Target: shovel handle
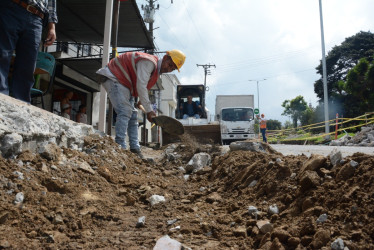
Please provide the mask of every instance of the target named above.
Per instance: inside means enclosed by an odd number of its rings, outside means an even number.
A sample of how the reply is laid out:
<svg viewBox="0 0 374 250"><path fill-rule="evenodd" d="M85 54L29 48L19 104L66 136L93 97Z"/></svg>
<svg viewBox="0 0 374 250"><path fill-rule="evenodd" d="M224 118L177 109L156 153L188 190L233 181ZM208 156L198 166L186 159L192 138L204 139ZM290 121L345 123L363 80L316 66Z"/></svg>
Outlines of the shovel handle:
<svg viewBox="0 0 374 250"><path fill-rule="evenodd" d="M148 114L145 110L144 106L142 104L138 104L140 105L137 105L140 110L146 115L146 116L148 120ZM152 117L152 122L155 123L154 119Z"/></svg>
<svg viewBox="0 0 374 250"><path fill-rule="evenodd" d="M143 113L147 114L143 105L141 104L139 104L138 107Z"/></svg>

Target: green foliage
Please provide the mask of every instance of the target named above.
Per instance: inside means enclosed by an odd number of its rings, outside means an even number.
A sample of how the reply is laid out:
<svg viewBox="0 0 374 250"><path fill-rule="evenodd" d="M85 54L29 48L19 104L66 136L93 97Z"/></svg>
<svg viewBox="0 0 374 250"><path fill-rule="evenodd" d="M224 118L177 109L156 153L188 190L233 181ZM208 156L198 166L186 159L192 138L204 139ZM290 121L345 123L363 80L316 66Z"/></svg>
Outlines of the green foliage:
<svg viewBox="0 0 374 250"><path fill-rule="evenodd" d="M374 69L366 69L363 63L357 71L348 76L348 72L357 65L360 59L365 58L369 62L373 60L374 50L374 33L362 31L353 36L346 38L342 44L334 47L326 56L327 84L327 89L329 101L329 111L330 109L330 104L333 110L329 115L330 119L334 117L336 112L346 117L353 117L353 114L362 108L352 106L362 101L355 96L350 96L347 93L347 88L341 81L345 82L348 78L359 80L362 72L366 72L366 78L374 75ZM322 62L320 62L316 69L321 78L314 83L314 90L320 100L322 104L324 99L323 85L323 81L322 77L323 73L322 68ZM352 91L356 91L360 87L355 85L349 87Z"/></svg>
<svg viewBox="0 0 374 250"><path fill-rule="evenodd" d="M343 88L346 94L346 98L352 102L345 102L346 113L349 117L353 117L358 114L362 114L368 111L373 111L374 109L374 70L374 62L369 62L365 57L359 61L359 63L348 72L347 76L347 80L342 84L344 88Z"/></svg>
<svg viewBox="0 0 374 250"><path fill-rule="evenodd" d="M267 129L270 130L280 130L282 126L281 127L281 122L277 120L275 120L269 119L271 120L267 120Z"/></svg>
<svg viewBox="0 0 374 250"><path fill-rule="evenodd" d="M285 121L284 125L283 126L284 129L288 129L293 128L292 123L289 121Z"/></svg>
<svg viewBox="0 0 374 250"><path fill-rule="evenodd" d="M314 108L310 106L307 106L306 110L303 111L300 119L301 125L302 126L308 125L314 123L315 117L315 115Z"/></svg>
<svg viewBox="0 0 374 250"><path fill-rule="evenodd" d="M285 109L282 115L290 116L292 120L294 128L295 127L297 127L297 122L301 120L303 116L303 112L308 108L307 104L305 101L303 96L300 95L295 98L291 100L286 100L282 103L282 107Z"/></svg>

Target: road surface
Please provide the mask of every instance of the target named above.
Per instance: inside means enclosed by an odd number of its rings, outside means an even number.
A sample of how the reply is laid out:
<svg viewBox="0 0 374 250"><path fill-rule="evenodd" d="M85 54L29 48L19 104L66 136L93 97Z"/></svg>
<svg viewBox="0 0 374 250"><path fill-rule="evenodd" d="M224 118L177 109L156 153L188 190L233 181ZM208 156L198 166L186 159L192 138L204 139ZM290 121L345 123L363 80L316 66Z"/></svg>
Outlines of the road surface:
<svg viewBox="0 0 374 250"><path fill-rule="evenodd" d="M284 155L299 155L303 154L309 157L312 154L317 154L321 155L326 156L335 149L335 148L341 152L343 157L349 156L357 152L359 152L370 155L374 155L374 147L367 147L345 146L337 146L315 145L296 145L276 144L270 144L270 146L276 150Z"/></svg>

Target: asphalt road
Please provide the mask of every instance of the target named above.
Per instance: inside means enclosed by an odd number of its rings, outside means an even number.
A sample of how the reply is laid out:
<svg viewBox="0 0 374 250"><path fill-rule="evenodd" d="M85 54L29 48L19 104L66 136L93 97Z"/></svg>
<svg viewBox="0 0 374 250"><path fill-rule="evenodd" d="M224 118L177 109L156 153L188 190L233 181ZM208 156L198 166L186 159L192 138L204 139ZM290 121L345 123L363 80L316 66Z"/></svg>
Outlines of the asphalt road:
<svg viewBox="0 0 374 250"><path fill-rule="evenodd" d="M359 152L370 155L374 155L374 147L361 147L337 146L315 145L295 145L275 144L270 144L270 146L276 150L284 155L299 155L303 154L309 157L312 154L317 154L327 156L330 152L334 150L335 148L341 152L343 157L345 157L353 154L357 152Z"/></svg>

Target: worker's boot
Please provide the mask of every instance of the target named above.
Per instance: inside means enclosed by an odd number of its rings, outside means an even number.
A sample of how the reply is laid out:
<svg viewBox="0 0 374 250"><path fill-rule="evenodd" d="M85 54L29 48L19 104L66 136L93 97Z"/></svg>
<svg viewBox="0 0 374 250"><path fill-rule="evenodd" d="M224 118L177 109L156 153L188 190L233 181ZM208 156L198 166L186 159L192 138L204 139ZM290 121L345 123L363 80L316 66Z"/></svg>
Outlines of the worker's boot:
<svg viewBox="0 0 374 250"><path fill-rule="evenodd" d="M141 159L145 159L143 155L142 154L140 149L130 149L131 152L137 154Z"/></svg>

